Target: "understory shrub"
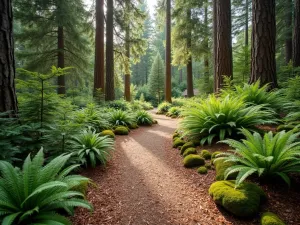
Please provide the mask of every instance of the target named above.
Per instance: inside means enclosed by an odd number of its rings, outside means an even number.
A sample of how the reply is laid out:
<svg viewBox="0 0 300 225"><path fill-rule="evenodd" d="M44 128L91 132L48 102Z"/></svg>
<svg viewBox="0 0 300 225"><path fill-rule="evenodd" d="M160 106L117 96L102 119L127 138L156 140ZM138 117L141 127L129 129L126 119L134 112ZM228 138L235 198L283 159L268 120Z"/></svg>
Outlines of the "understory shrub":
<svg viewBox="0 0 300 225"><path fill-rule="evenodd" d="M195 148L191 147L191 148L186 149L183 154L183 157L187 157L185 156L192 154L197 154L197 152Z"/></svg>
<svg viewBox="0 0 300 225"><path fill-rule="evenodd" d="M184 166L188 168L201 166L205 165L205 161L204 158L203 158L199 155L193 154L189 154L191 155L187 155L183 160L183 162Z"/></svg>
<svg viewBox="0 0 300 225"><path fill-rule="evenodd" d="M129 133L129 131L127 127L123 126L119 126L115 128L114 133L117 135L128 135Z"/></svg>
<svg viewBox="0 0 300 225"><path fill-rule="evenodd" d="M111 125L116 126L128 126L134 123L136 123L136 121L133 115L132 114L125 111L119 110L115 110L109 113L109 121Z"/></svg>
<svg viewBox="0 0 300 225"><path fill-rule="evenodd" d="M131 129L135 129L139 128L139 125L137 123L133 123L129 125L128 128Z"/></svg>
<svg viewBox="0 0 300 225"><path fill-rule="evenodd" d="M185 150L189 148L194 147L194 143L192 142L186 142L181 148L180 150L182 151L179 153L184 154Z"/></svg>
<svg viewBox="0 0 300 225"><path fill-rule="evenodd" d="M150 102L143 101L139 100L135 100L134 103L135 104L136 104L140 105L141 109L146 110L150 110L154 108Z"/></svg>
<svg viewBox="0 0 300 225"><path fill-rule="evenodd" d="M149 115L151 114L143 110L140 111L139 110L136 114L136 120L138 125L152 125L153 123L153 119L151 115Z"/></svg>
<svg viewBox="0 0 300 225"><path fill-rule="evenodd" d="M207 150L202 150L200 154L203 158L207 160L211 159L211 155L212 156L210 152Z"/></svg>
<svg viewBox="0 0 300 225"><path fill-rule="evenodd" d="M263 137L257 133L252 134L248 130L244 129L241 131L246 138L241 141L229 140L221 141L224 143L228 144L234 149L226 153L222 153L223 157L219 157L214 161L221 160L225 160L225 162L234 162L238 164L228 168L225 172L225 178L229 176L230 174L238 172L238 175L236 181L236 185L240 184L248 177L253 174L256 174L260 177L270 177L279 176L290 186L290 180L288 173L294 172L299 174L300 170L300 162L299 158L300 152L300 143L298 139L300 133L293 133L293 131L286 132L282 131L275 135L271 132L265 134Z"/></svg>
<svg viewBox="0 0 300 225"><path fill-rule="evenodd" d="M213 183L209 189L209 193L211 197L212 197L216 204L220 205L230 212L236 216L241 217L249 217L254 215L259 212L260 203L266 199L266 196L262 189L255 184L246 182L237 188L235 188L235 181L218 181Z"/></svg>
<svg viewBox="0 0 300 225"><path fill-rule="evenodd" d="M208 173L208 169L204 166L202 166L198 168L197 171L199 174L207 174Z"/></svg>
<svg viewBox="0 0 300 225"><path fill-rule="evenodd" d="M266 212L261 216L261 220L260 224L263 225L285 225L285 223L275 214L270 212Z"/></svg>
<svg viewBox="0 0 300 225"><path fill-rule="evenodd" d="M23 169L15 168L9 163L5 161L0 161L0 169L1 173L0 182L0 193L1 197L0 206L0 220L2 220L2 224L42 224L46 225L61 224L71 225L69 219L59 214L62 212L72 215L73 211L75 207L83 207L92 210L92 206L85 200L83 194L72 190L72 188L78 186L82 182L89 181L89 179L78 175L68 175L79 165L73 165L63 170L64 166L69 159L71 155L62 155L54 159L43 167L44 155L41 149L33 159L29 156L25 159Z"/></svg>
<svg viewBox="0 0 300 225"><path fill-rule="evenodd" d="M130 109L130 103L126 102L128 101L122 100L114 100L116 101L111 101L106 103L106 105L108 108L112 108L116 110L127 111Z"/></svg>
<svg viewBox="0 0 300 225"><path fill-rule="evenodd" d="M106 163L109 159L114 146L114 139L108 136L101 136L101 134L100 133L96 133L96 131L91 128L87 128L89 129L85 130L80 134L74 137L73 136L72 143L73 148L72 150L73 154L75 154L82 165L86 165L86 166L90 165L94 168L96 166L98 162L104 165L106 164Z"/></svg>
<svg viewBox="0 0 300 225"><path fill-rule="evenodd" d="M179 138L177 138L173 140L173 148L177 148L183 146L185 143L185 141Z"/></svg>
<svg viewBox="0 0 300 225"><path fill-rule="evenodd" d="M171 107L168 111L166 115L170 117L174 117L175 118L180 116L181 110L179 107Z"/></svg>
<svg viewBox="0 0 300 225"><path fill-rule="evenodd" d="M284 124L279 126L278 129L279 131L284 130L293 130L295 132L299 132L300 130L300 112L291 112L293 113L289 113L283 120Z"/></svg>
<svg viewBox="0 0 300 225"><path fill-rule="evenodd" d="M161 102L163 103L159 104L157 110L158 110L157 113L160 114L166 114L168 111L172 106L172 104L168 102Z"/></svg>
<svg viewBox="0 0 300 225"><path fill-rule="evenodd" d="M200 142L203 146L207 141L210 145L215 138L222 140L231 137L237 137L240 131L240 128L245 128L249 130L257 130L256 125L266 124L270 124L274 123L274 111L263 109L264 105L249 106L243 102L242 98L227 96L221 99L211 94L207 100L201 100L201 103L191 108L187 108L181 113L184 117L180 124L180 128L184 131L184 135L194 139L200 139Z"/></svg>

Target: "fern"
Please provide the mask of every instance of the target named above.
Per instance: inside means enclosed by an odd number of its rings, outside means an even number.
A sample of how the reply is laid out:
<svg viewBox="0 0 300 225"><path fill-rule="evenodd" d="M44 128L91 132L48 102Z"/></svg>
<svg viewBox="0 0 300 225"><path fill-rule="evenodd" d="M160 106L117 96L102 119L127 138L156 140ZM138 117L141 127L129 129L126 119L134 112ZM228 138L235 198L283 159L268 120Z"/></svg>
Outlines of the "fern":
<svg viewBox="0 0 300 225"><path fill-rule="evenodd" d="M152 116L147 112L142 110L140 112L139 110L136 114L136 120L138 125L151 125L153 124L153 120Z"/></svg>

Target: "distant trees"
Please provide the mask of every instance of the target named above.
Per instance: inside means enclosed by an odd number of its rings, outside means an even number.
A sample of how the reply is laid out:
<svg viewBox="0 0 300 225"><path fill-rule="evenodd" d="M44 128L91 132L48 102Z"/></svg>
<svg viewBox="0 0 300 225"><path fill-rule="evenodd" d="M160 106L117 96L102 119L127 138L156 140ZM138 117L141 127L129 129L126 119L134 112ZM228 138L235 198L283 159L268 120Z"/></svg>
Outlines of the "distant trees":
<svg viewBox="0 0 300 225"><path fill-rule="evenodd" d="M12 5L12 1L8 0L2 0L0 3L0 55L0 112L9 112L8 116L12 117L16 116L18 110L17 106L17 102L15 88L15 64L14 51L13 28L13 20Z"/></svg>
<svg viewBox="0 0 300 225"><path fill-rule="evenodd" d="M165 79L164 68L164 64L162 59L159 53L158 52L153 62L150 75L149 87L150 93L154 95L156 97L158 97L158 102L162 101L161 100L162 95L164 91L164 83Z"/></svg>
<svg viewBox="0 0 300 225"><path fill-rule="evenodd" d="M172 75L171 64L171 0L166 0L166 50L165 55L166 53L165 60L165 99L167 102L171 102L171 94L172 88L171 79Z"/></svg>
<svg viewBox="0 0 300 225"><path fill-rule="evenodd" d="M300 0L295 0L295 8L294 12L295 16L294 33L293 48L293 64L295 67L299 67L300 65Z"/></svg>

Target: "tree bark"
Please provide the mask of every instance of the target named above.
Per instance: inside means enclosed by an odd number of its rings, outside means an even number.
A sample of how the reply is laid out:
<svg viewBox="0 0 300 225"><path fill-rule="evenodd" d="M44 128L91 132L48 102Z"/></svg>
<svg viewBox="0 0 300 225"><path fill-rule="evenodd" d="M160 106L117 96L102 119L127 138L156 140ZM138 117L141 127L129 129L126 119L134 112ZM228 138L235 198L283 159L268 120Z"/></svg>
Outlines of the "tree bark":
<svg viewBox="0 0 300 225"><path fill-rule="evenodd" d="M189 98L194 96L193 80L193 76L192 59L191 51L192 45L192 41L191 37L192 33L190 28L188 26L187 28L188 32L187 39L187 47L189 55L189 57L187 65L187 97L189 97ZM188 9L187 12L187 16L188 22L191 18L191 9Z"/></svg>
<svg viewBox="0 0 300 225"><path fill-rule="evenodd" d="M249 43L249 0L246 0L245 4L245 8L246 12L245 15L245 47L244 45L245 51L245 60L243 76L243 82L245 82L245 74L248 74L249 77L248 68L248 63L249 59L248 55Z"/></svg>
<svg viewBox="0 0 300 225"><path fill-rule="evenodd" d="M129 24L126 29L126 56L128 60L128 68L126 68L126 72L124 81L125 91L124 96L125 94L125 100L129 102L131 101L130 90L130 49L129 30Z"/></svg>
<svg viewBox="0 0 300 225"><path fill-rule="evenodd" d="M291 0L287 0L286 5L286 24L286 28L287 32L286 33L285 44L285 48L286 64L289 64L293 57L293 31L292 33L293 27L292 28L293 14L292 15L293 8L293 1Z"/></svg>
<svg viewBox="0 0 300 225"><path fill-rule="evenodd" d="M295 13L294 33L293 48L293 64L295 67L299 67L300 65L300 0L295 0L295 10L294 15Z"/></svg>
<svg viewBox="0 0 300 225"><path fill-rule="evenodd" d="M114 35L113 33L114 29L113 25L114 19L114 2L113 0L109 0L108 2L107 0L107 10L106 37L106 86L105 91L106 95L105 98L107 101L111 101L115 100L114 79Z"/></svg>
<svg viewBox="0 0 300 225"><path fill-rule="evenodd" d="M205 41L204 46L205 44L206 51L204 55L204 83L205 81L206 85L209 85L209 48L208 25L208 1L206 0L205 3L205 13L204 18L205 32L206 38L205 36Z"/></svg>
<svg viewBox="0 0 300 225"><path fill-rule="evenodd" d="M213 61L214 67L213 65L214 79L214 92L217 92L217 75L216 71L217 53L217 0L212 0L213 2Z"/></svg>
<svg viewBox="0 0 300 225"><path fill-rule="evenodd" d="M59 68L63 68L65 67L64 52L64 28L61 26L59 26L58 29L58 49L58 58L57 67ZM63 94L63 96L66 92L65 85L65 77L64 75L57 77L58 81L57 83L58 85L57 93L59 94Z"/></svg>
<svg viewBox="0 0 300 225"><path fill-rule="evenodd" d="M104 0L96 0L96 25L95 46L95 57L94 78L94 94L95 96L96 92L97 89L101 89L101 92L104 93L105 89L104 62L105 64L104 55L105 54L104 47Z"/></svg>
<svg viewBox="0 0 300 225"><path fill-rule="evenodd" d="M9 112L8 117L16 117L18 111L16 94L15 87L15 66L14 49L13 30L13 26L12 1L8 0L0 0L0 61L0 112Z"/></svg>
<svg viewBox="0 0 300 225"><path fill-rule="evenodd" d="M276 29L275 6L275 0L253 0L252 35L252 47L251 58L252 62L251 75L249 83L254 83L259 80L260 80L261 85L269 84L271 89L278 87L276 73L275 47L276 41Z"/></svg>
<svg viewBox="0 0 300 225"><path fill-rule="evenodd" d="M232 54L232 48L231 25L231 0L216 0L216 38L215 42L216 48L216 62L215 66L216 72L216 92L219 92L222 87L224 82L223 80L223 76L232 77L233 73Z"/></svg>
<svg viewBox="0 0 300 225"><path fill-rule="evenodd" d="M171 103L172 99L171 101L171 64L171 0L166 0L166 43L166 54L165 58L166 62L165 68L166 70L165 83L165 99L166 101Z"/></svg>

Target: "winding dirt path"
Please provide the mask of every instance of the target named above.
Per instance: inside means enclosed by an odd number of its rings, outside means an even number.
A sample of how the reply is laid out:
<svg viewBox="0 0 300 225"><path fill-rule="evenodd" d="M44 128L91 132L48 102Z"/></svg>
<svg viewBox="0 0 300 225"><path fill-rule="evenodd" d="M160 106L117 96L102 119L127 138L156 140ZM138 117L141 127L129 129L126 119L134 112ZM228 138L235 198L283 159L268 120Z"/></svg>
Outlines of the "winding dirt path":
<svg viewBox="0 0 300 225"><path fill-rule="evenodd" d="M171 148L172 144L172 134L177 126L178 120L174 120L161 115L153 115L158 120L158 124L151 127L142 127L131 132L129 136L118 136L116 139L116 150L112 159L104 170L100 167L84 171L83 175L90 177L97 184L88 191L88 198L94 206L93 214L80 208L73 219L75 225L174 225L178 225L185 224L189 225L198 224L204 225L215 224L244 224L219 211L208 195L209 184L213 182L214 176L212 171L207 175L201 176L194 170L189 170L184 168L181 163L182 159L176 150Z"/></svg>

